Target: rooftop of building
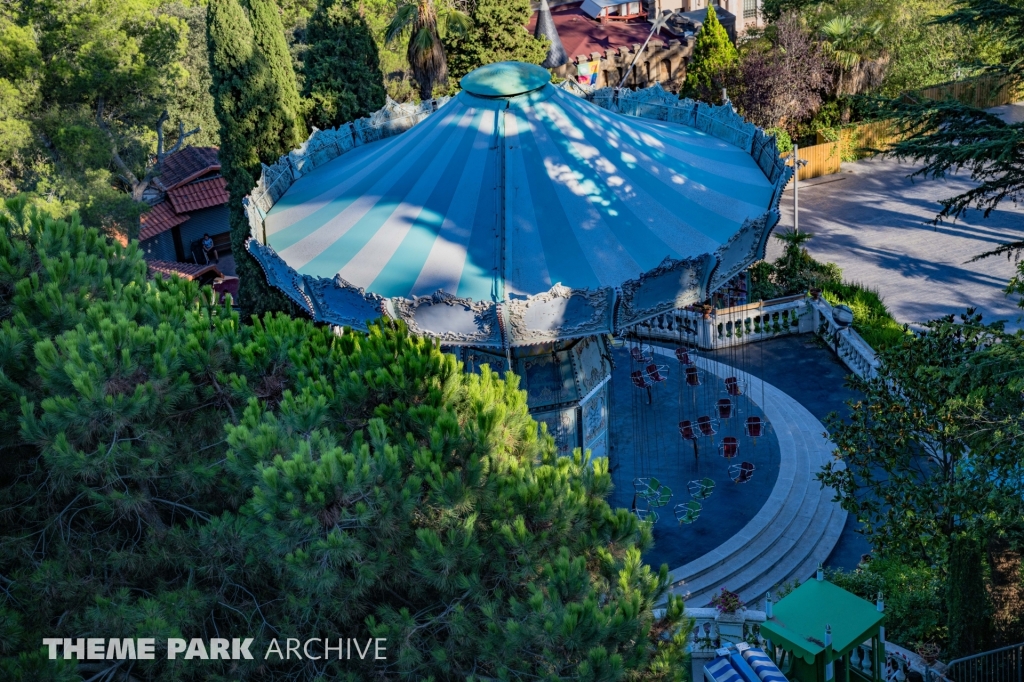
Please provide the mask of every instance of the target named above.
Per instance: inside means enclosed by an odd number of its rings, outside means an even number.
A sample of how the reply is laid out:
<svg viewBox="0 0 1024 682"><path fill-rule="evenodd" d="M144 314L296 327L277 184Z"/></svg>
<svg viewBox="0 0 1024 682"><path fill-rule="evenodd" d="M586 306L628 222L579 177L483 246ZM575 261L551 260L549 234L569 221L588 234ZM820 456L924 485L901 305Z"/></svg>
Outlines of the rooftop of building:
<svg viewBox="0 0 1024 682"><path fill-rule="evenodd" d="M582 55L589 58L593 52L604 52L605 50L641 44L646 40L650 32L651 25L648 21L608 22L599 22L586 15L581 9L581 2L551 8L551 13L567 55L572 60ZM535 11L527 27L531 35L536 25L537 14ZM674 37L663 33L661 40L666 41Z"/></svg>

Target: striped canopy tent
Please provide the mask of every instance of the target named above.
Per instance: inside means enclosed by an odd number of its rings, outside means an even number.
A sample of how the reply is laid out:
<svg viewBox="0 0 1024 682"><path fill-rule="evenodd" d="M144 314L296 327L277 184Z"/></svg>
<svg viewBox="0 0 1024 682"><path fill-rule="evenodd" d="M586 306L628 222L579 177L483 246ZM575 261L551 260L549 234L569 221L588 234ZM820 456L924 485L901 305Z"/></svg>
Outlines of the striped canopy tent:
<svg viewBox="0 0 1024 682"><path fill-rule="evenodd" d="M245 203L254 234L248 245L270 280L321 321L364 328L366 320L382 313L406 321L412 330L455 344L510 347L610 333L656 315L700 301L759 257L778 218L777 205L790 171L780 159L773 138L743 121L729 106L713 107L674 97L659 87L610 99L603 92L577 94L551 84L549 73L537 66L508 62L485 66L464 77L457 97L412 108L389 103L390 110L332 131L316 131L306 146L266 169L259 185Z"/></svg>

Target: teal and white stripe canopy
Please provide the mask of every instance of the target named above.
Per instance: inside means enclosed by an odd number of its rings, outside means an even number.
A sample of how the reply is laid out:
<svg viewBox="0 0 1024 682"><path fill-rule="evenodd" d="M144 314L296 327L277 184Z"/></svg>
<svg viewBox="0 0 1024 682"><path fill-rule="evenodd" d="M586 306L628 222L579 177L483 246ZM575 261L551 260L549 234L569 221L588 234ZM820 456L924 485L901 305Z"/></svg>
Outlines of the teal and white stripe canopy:
<svg viewBox="0 0 1024 682"><path fill-rule="evenodd" d="M589 310L571 303L566 290L588 290L588 302L603 301L601 313L611 327L615 297L635 293L634 313L645 314L659 296L674 308L684 290L697 283L691 302L705 298L712 270L726 260L754 261L775 220L781 178L770 176L778 161L777 152L766 172L752 154L750 139L744 149L705 128L614 113L553 85L543 68L507 63L484 67L463 80L464 91L404 134L356 147L298 178L265 216L263 240L299 278L331 280L391 301L436 295L451 304L453 297L487 307L540 295L566 299L552 321L564 328ZM674 274L675 291L642 292L642 275L671 270L676 263L687 263L686 278ZM729 260L723 250L744 231L756 232L735 247L746 252Z"/></svg>

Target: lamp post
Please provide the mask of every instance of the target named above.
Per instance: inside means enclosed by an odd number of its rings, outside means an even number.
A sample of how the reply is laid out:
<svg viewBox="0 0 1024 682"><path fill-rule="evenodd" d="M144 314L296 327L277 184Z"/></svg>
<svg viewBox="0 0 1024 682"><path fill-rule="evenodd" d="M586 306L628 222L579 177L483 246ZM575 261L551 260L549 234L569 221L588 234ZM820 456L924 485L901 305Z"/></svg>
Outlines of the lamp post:
<svg viewBox="0 0 1024 682"><path fill-rule="evenodd" d="M798 150L798 144L794 142L792 155L794 170L793 182L794 212L794 233L799 232L798 223L798 199L799 169L803 166L807 165L808 161L799 159Z"/></svg>
<svg viewBox="0 0 1024 682"><path fill-rule="evenodd" d="M670 18L675 14L676 11L664 10L655 20L652 24L651 31L643 44L634 57L629 68L616 88L616 92L620 89L628 79L636 63L640 56L645 50L651 38L665 26Z"/></svg>

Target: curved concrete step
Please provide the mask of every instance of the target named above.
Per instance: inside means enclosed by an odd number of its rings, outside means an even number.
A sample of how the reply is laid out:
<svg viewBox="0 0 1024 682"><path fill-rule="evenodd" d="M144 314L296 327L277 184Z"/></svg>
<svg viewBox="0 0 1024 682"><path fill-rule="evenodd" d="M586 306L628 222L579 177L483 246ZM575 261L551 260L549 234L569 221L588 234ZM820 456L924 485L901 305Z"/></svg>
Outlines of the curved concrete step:
<svg viewBox="0 0 1024 682"><path fill-rule="evenodd" d="M768 589L782 582L806 579L826 559L838 540L846 520L846 512L833 501L833 491L820 486L814 475L831 457L833 446L824 436L824 426L801 405L785 393L753 376L716 362L701 358L699 362L706 370L722 377L740 375L746 381L751 399L758 403L778 438L781 456L779 475L769 498L759 512L739 533L701 557L672 571L673 593L684 595L691 607L704 606L721 587L737 592L748 603L760 600ZM654 351L671 357L671 351L655 347Z"/></svg>

